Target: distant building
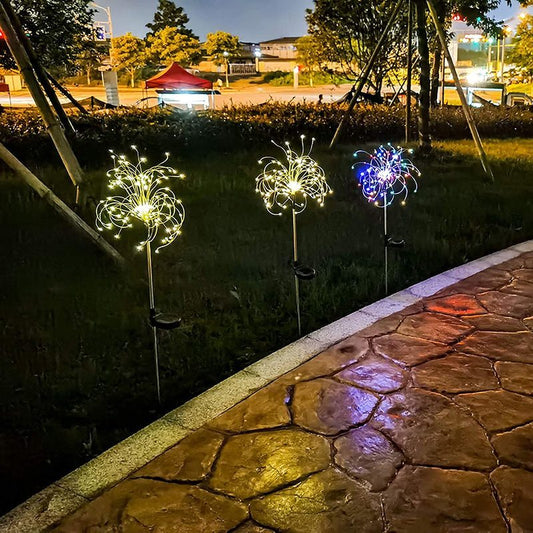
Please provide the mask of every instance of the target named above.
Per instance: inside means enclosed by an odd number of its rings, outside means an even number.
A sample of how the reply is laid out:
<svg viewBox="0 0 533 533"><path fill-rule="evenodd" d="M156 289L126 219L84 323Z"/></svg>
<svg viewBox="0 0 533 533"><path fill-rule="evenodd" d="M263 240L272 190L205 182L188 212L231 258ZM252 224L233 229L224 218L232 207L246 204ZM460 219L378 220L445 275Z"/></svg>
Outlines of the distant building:
<svg viewBox="0 0 533 533"><path fill-rule="evenodd" d="M11 92L12 92L24 89L25 85L22 77L18 71L14 70L7 70L0 67L0 83L4 83L8 85Z"/></svg>
<svg viewBox="0 0 533 533"><path fill-rule="evenodd" d="M297 59L297 47L296 45L299 37L283 37L281 38L275 39L259 43L261 54L266 57L272 57L284 59Z"/></svg>

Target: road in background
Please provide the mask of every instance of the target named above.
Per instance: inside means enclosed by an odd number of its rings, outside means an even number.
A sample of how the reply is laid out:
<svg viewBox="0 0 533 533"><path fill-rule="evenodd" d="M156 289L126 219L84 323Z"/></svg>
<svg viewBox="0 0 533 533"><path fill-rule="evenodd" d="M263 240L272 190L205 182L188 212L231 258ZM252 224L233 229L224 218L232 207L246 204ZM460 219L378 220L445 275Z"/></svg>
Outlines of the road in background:
<svg viewBox="0 0 533 533"><path fill-rule="evenodd" d="M338 100L350 90L351 85L327 85L315 87L303 87L296 89L292 87L277 87L266 85L258 85L258 87L223 90L222 94L215 98L216 108L224 105L251 104L259 104L270 100L286 102L291 101L298 101L317 102L322 94L324 103L330 103ZM145 93L142 89L120 87L119 92L121 105L132 106L146 96L152 97L149 101L150 106L157 103L157 95L154 90L150 90ZM34 102L28 91L18 91L11 94L11 100L6 96L0 97L0 105L5 106L24 107L33 106ZM76 99L81 100L93 96L106 102L105 90L102 86L94 87L66 87ZM60 98L61 102L67 103L66 98Z"/></svg>

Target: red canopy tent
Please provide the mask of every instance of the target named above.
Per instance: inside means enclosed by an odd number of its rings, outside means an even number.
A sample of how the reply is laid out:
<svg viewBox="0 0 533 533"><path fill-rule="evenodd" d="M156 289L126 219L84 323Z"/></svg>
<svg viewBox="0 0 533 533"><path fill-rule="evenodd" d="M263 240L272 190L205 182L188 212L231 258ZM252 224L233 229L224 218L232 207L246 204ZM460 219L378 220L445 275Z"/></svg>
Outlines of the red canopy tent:
<svg viewBox="0 0 533 533"><path fill-rule="evenodd" d="M166 69L156 75L145 82L145 88L173 90L188 89L207 89L212 90L213 86L212 82L202 78L200 78L191 74L184 69L177 63L173 63Z"/></svg>

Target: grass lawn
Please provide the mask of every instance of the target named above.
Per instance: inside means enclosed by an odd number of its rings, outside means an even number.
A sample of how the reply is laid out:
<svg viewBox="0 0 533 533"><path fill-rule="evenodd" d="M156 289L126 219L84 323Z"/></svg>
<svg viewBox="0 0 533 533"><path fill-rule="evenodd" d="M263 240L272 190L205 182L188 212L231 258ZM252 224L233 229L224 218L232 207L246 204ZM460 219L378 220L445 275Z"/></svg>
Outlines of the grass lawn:
<svg viewBox="0 0 533 533"><path fill-rule="evenodd" d="M134 253L132 238L119 241L120 248L131 261L126 273L119 272L87 241L79 236L27 187L5 171L0 177L1 266L0 321L0 476L4 493L0 511L4 511L167 411L252 362L289 343L297 337L291 272L288 265L291 253L290 219L269 216L254 191L258 156L277 153L274 146L264 146L261 151L237 149L231 153L184 154L174 146L160 146L175 155L174 164L189 177L175 187L188 212L181 239L156 257L155 268L158 306L164 311L181 313L184 327L161 335L163 409L157 408L150 331L147 324L147 291L144 256ZM439 142L431 158L415 161L423 173L418 194L411 196L406 207L395 206L389 211L392 236L406 239L408 245L403 251L391 251L390 287L393 292L446 269L533 237L533 139L486 142L497 184L487 183L471 141ZM318 146L314 154L326 171L335 192L322 210L312 204L299 218L301 258L319 271L316 280L302 285L303 328L307 333L383 296L381 211L366 203L359 194L350 170L353 147L330 152ZM34 168L37 174L66 198L68 184L63 172L43 165ZM108 165L88 173L95 190L100 190ZM83 216L93 224L95 210L87 209Z"/></svg>

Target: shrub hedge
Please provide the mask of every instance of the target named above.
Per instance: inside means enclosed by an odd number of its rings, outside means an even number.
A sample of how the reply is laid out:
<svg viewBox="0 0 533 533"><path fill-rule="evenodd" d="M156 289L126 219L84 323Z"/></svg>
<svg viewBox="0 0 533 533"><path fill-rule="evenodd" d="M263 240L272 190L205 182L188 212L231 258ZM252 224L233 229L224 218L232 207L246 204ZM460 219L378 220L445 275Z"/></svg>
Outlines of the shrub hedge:
<svg viewBox="0 0 533 533"><path fill-rule="evenodd" d="M94 154L103 153L102 146L121 150L134 142L148 152L160 152L178 145L189 150L234 150L239 147L267 142L271 139L281 141L294 138L302 132L324 142L330 140L345 110L345 106L307 103L270 103L256 106L237 106L195 113L158 108L154 110L126 109L99 111L86 115L73 113L71 117L78 132L73 142L84 164L96 163ZM341 139L342 143L400 141L404 133L404 108L362 104L356 107L351 115ZM40 118L35 111L9 111L0 115L0 140L21 155L32 158L50 157L51 143ZM474 110L474 116L482 138L533 137L533 114L528 108L483 108ZM470 134L461 109L453 106L432 110L431 135L437 140L469 138ZM416 116L413 120L413 128L416 128Z"/></svg>

